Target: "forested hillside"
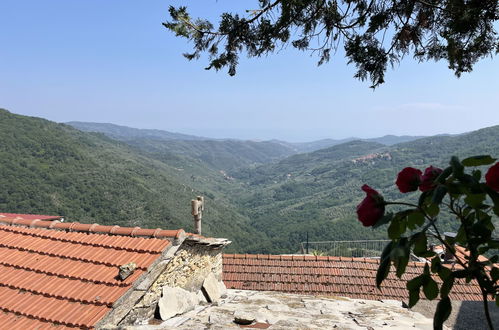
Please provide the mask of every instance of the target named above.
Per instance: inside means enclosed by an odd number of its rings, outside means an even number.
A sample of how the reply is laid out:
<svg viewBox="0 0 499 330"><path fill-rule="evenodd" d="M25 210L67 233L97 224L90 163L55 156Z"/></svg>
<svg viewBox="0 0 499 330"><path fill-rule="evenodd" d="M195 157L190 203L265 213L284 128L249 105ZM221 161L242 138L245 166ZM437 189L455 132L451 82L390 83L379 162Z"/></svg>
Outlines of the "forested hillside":
<svg viewBox="0 0 499 330"><path fill-rule="evenodd" d="M108 123L96 123L72 121L72 122L65 123L85 132L100 132L114 139L125 141L128 141L143 138L149 138L165 140L206 140L207 138L184 134L165 131L164 130L150 129L139 129Z"/></svg>
<svg viewBox="0 0 499 330"><path fill-rule="evenodd" d="M192 231L192 218L190 214L190 200L200 193L207 197L207 206L203 221L204 234L215 236L226 237L234 241L233 250L251 249L258 239L265 239L265 235L254 230L248 225L248 219L240 215L222 199L196 188L199 180L189 180L192 185L187 185L183 179L184 172L136 151L127 145L98 134L81 132L67 125L58 124L42 119L16 115L0 108L0 210L4 212L54 214L63 216L70 221L156 228L184 228Z"/></svg>
<svg viewBox="0 0 499 330"><path fill-rule="evenodd" d="M202 193L207 199L207 206L203 221L204 234L225 237L235 241L230 250L239 252L290 253L298 251L300 241L304 241L307 234L312 241L329 240L386 239L386 233L383 228L376 230L362 227L356 219L355 208L364 196L359 187L366 183L377 189L389 199L410 199L411 195L401 195L395 188L394 183L397 173L407 165L422 169L430 165L445 167L452 154L461 157L487 153L499 157L499 126L456 136L439 136L420 139L391 146L371 141L351 141L309 153L297 154L285 157L290 148L277 146L278 142L221 141L205 140L169 140L164 137L136 137L119 142L99 133L82 132L70 126L41 119L15 115L0 109L0 210L6 212L58 214L75 221L134 226L192 229L189 200ZM445 229L453 230L452 220L444 216L440 221Z"/></svg>
<svg viewBox="0 0 499 330"><path fill-rule="evenodd" d="M491 154L499 157L499 125L459 136L440 136L421 139L388 147L372 142L353 141L311 153L292 156L276 164L263 165L253 169L243 169L232 175L245 182L246 188L239 194L233 194L233 201L238 203L240 210L252 219L252 225L260 231L267 233L271 239L273 245L262 247L263 251L283 252L298 248L299 241L304 241L307 231L311 240L386 239L386 232L384 228L376 230L362 227L356 219L355 207L365 196L359 188L366 183L377 189L390 199L410 199L412 196L404 196L397 191L394 184L397 173L406 166L413 166L422 169L430 165L445 167L451 156L456 155L462 158L478 154ZM441 221L444 229L453 230L452 220L444 217Z"/></svg>
<svg viewBox="0 0 499 330"><path fill-rule="evenodd" d="M402 136L388 135L383 136L375 138L358 138L354 137L342 139L334 140L336 139L324 139L315 141L307 142L292 143L283 141L275 140L271 140L274 142L278 142L295 150L300 153L304 153L311 152L322 149L349 142L359 140L369 142L375 142L383 144L388 146L400 143L412 141L418 139L425 137L423 136L408 136L406 135Z"/></svg>
<svg viewBox="0 0 499 330"><path fill-rule="evenodd" d="M218 170L229 170L255 164L263 164L282 159L297 152L293 147L270 141L261 142L225 139L221 140L210 139L157 130L138 129L110 124L75 122L67 123L83 131L99 132L118 140L126 142L144 151L156 154L169 155L173 157L179 156L188 158Z"/></svg>

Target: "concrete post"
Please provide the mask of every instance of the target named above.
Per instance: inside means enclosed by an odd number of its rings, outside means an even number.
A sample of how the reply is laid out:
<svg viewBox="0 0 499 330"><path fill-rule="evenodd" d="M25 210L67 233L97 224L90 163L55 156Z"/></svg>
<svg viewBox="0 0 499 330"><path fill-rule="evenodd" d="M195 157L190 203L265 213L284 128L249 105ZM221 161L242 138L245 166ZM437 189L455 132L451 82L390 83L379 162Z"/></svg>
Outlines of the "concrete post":
<svg viewBox="0 0 499 330"><path fill-rule="evenodd" d="M204 197L200 196L196 196L198 197L194 200L191 200L191 213L194 217L194 221L195 233L201 235L201 227L202 213L204 210Z"/></svg>

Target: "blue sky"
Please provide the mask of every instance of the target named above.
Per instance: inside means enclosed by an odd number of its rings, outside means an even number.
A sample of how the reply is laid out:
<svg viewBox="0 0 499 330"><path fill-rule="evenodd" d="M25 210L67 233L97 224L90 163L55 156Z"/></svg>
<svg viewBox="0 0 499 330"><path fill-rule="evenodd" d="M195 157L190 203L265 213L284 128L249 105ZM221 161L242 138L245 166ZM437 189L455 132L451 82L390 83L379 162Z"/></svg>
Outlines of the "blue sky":
<svg viewBox="0 0 499 330"><path fill-rule="evenodd" d="M292 141L308 141L322 138L373 137L388 134L428 135L443 133L458 133L499 124L499 58L482 60L471 73L457 79L444 63L417 63L409 57L387 74L386 83L374 91L368 88L370 82L361 82L352 78L354 71L339 54L328 64L316 67L317 58L289 47L280 53L257 59L242 59L236 77L229 77L225 72L204 71L207 59L189 62L180 55L192 49L186 40L177 38L160 24L168 19L168 5L187 5L195 16L215 18L222 12L256 8L256 1L124 1L107 0L41 1L3 0L0 4L0 106L15 113L41 117L60 122L76 120L81 121L108 122L140 128L153 128L219 138L266 139L277 138Z"/></svg>

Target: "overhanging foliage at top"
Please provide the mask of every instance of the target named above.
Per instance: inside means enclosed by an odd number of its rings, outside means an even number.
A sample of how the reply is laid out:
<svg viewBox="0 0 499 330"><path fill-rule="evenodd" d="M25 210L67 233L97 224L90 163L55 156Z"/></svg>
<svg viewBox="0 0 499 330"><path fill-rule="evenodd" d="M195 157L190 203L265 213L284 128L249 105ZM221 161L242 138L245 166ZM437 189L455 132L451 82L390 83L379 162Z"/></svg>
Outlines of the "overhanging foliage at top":
<svg viewBox="0 0 499 330"><path fill-rule="evenodd" d="M499 50L499 40L493 24L499 19L499 5L497 0L339 0L335 1L317 0L258 0L258 9L247 10L245 14L222 13L217 29L209 20L191 18L186 7L170 8L171 21L162 24L177 35L187 38L194 43L194 51L183 55L190 60L199 58L202 53L209 53L209 64L207 69L221 69L227 67L229 75L235 75L240 53L245 53L250 57L257 57L271 53L290 44L299 50L310 51L318 55L318 65L328 62L342 45L348 61L357 67L355 77L362 80L370 79L373 88L383 83L388 64L397 64L404 56L412 54L417 61L445 60L458 77L464 72L470 72L479 59L497 54Z"/></svg>

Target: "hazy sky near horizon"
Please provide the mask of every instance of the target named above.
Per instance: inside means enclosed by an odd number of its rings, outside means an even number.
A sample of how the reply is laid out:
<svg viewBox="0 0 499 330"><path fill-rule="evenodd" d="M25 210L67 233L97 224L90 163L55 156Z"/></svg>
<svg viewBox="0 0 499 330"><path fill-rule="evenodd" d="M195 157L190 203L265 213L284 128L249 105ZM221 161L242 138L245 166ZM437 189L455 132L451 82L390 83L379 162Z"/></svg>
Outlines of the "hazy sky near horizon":
<svg viewBox="0 0 499 330"><path fill-rule="evenodd" d="M388 71L385 84L373 91L368 83L354 79L354 66L348 66L340 53L329 63L317 68L317 57L290 48L264 58L241 58L236 77L229 77L225 71L206 71L207 58L189 62L180 54L193 50L187 40L177 38L160 24L168 19L168 5L187 5L195 16L215 18L222 12L256 8L256 1L143 1L113 0L43 1L5 0L0 3L0 107L19 114L41 117L59 122L74 121L107 122L139 128L152 128L218 138L265 139L276 138L291 141L309 141L323 138L374 137L387 134L406 135L430 135L442 133L459 133L499 124L499 58L481 60L472 72L457 79L444 62L418 63L410 58Z"/></svg>

